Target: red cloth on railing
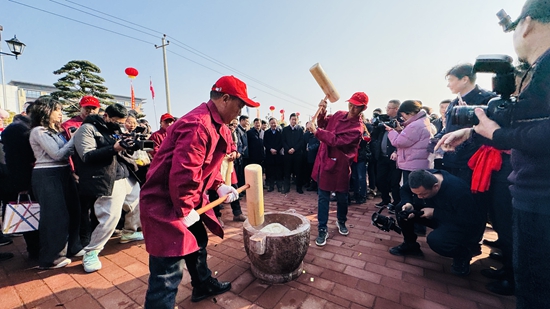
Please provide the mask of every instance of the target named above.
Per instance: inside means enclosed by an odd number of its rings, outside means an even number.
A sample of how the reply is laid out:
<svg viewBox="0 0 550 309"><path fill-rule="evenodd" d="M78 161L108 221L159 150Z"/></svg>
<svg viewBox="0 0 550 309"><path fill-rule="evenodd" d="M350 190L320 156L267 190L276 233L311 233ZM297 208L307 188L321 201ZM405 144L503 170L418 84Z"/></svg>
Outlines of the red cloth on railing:
<svg viewBox="0 0 550 309"><path fill-rule="evenodd" d="M483 145L473 155L468 162L468 166L473 170L471 185L471 189L473 193L485 192L489 190L492 172L500 170L502 163L501 151L491 146Z"/></svg>

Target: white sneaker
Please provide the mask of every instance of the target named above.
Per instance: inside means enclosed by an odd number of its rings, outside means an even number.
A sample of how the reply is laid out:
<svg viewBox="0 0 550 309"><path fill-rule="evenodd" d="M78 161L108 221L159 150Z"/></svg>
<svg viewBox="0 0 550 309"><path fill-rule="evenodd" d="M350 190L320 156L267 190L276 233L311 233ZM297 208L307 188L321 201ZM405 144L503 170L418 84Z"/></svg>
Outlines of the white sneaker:
<svg viewBox="0 0 550 309"><path fill-rule="evenodd" d="M144 239L143 234L142 232L133 232L135 233L122 234L121 238L119 242L122 244L134 241L140 241Z"/></svg>
<svg viewBox="0 0 550 309"><path fill-rule="evenodd" d="M98 250L94 250L86 252L83 258L83 262L82 262L85 272L89 272L88 273L100 270L102 267L102 265L98 257L98 255L100 251Z"/></svg>
<svg viewBox="0 0 550 309"><path fill-rule="evenodd" d="M68 265L72 262L71 259L66 258L57 264L53 266L47 267L40 267L38 268L42 270L55 269L64 267Z"/></svg>
<svg viewBox="0 0 550 309"><path fill-rule="evenodd" d="M81 250L73 256L77 257L81 257L85 255L86 253L87 252L83 249Z"/></svg>

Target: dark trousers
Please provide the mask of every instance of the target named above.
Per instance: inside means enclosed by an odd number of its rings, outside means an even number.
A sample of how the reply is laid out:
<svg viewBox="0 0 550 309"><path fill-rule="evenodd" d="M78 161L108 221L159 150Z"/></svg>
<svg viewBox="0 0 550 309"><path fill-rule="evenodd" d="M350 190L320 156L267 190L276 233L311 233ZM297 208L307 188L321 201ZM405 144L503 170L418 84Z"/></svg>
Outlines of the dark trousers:
<svg viewBox="0 0 550 309"><path fill-rule="evenodd" d="M550 231L548 224L550 221L550 215L521 210L532 208L529 205L541 207L538 205L532 205L535 201L519 201L514 198L513 203L514 207L513 212L513 258L515 282L516 308L520 309L535 308L548 308L550 296L550 267L548 263L548 257L550 254ZM546 206L550 208L550 203L545 201Z"/></svg>
<svg viewBox="0 0 550 309"><path fill-rule="evenodd" d="M240 187L244 185L245 185L244 168L247 164L248 159L245 159L241 157L241 158L238 159L234 161L234 168L237 176L238 182L238 186Z"/></svg>
<svg viewBox="0 0 550 309"><path fill-rule="evenodd" d="M366 174L367 172L367 167L366 162L353 162L351 166L352 174L352 181L353 185L352 190L356 199L366 198L367 178Z"/></svg>
<svg viewBox="0 0 550 309"><path fill-rule="evenodd" d="M303 184L302 175L302 166L301 168L302 156L298 153L291 154L293 155L286 154L283 156L284 166L284 191L288 192L290 189L291 176L293 173L296 177L296 186L297 190L301 188Z"/></svg>
<svg viewBox="0 0 550 309"><path fill-rule="evenodd" d="M93 232L93 228L98 225L97 219L93 210L95 201L96 201L97 197L85 195L79 195L81 208L80 219L80 239L83 247L87 246L90 242L91 238L91 233Z"/></svg>
<svg viewBox="0 0 550 309"><path fill-rule="evenodd" d="M327 231L327 227L329 212L329 208L330 198L331 192L318 189L318 229ZM337 204L337 218L338 222L344 223L347 221L348 205L348 192L336 192Z"/></svg>
<svg viewBox="0 0 550 309"><path fill-rule="evenodd" d="M41 168L33 170L32 179L33 191L40 205L40 212L39 235L40 241L39 266L44 267L51 267L62 261L67 256L72 256L77 253L82 249L79 236L80 214L80 206L75 182L70 168L70 166L55 168Z"/></svg>
<svg viewBox="0 0 550 309"><path fill-rule="evenodd" d="M175 300L178 288L183 276L184 264L186 265L191 278L191 286L198 287L211 276L211 272L207 265L207 255L206 248L208 241L208 236L202 221L198 221L187 229L195 236L199 247L198 251L184 256L174 257L157 257L150 255L149 260L149 266L150 272L148 289L146 293L145 306L146 309L173 309L175 305Z"/></svg>
<svg viewBox="0 0 550 309"><path fill-rule="evenodd" d="M279 189L282 189L283 185L283 170L281 165L279 164L274 163L272 164L265 164L266 183L269 188L273 189L275 185L276 184Z"/></svg>
<svg viewBox="0 0 550 309"><path fill-rule="evenodd" d="M439 224L433 220L415 217L416 218L405 220L398 220L399 225L401 228L405 243L415 243L417 238L414 229L415 224L419 224L433 228L433 231L427 235L427 242L431 249L440 255L447 257L468 259L472 257L471 251L477 245L478 235L474 235L473 231L477 229L469 229L464 227L460 227L449 224Z"/></svg>
<svg viewBox="0 0 550 309"><path fill-rule="evenodd" d="M510 183L501 178L495 178L500 171L494 174L492 178L489 193L491 200L488 209L489 216L494 230L497 232L503 259L503 268L508 271L510 278L513 274L513 265L512 261L513 247L513 240L512 227L513 223L512 216L513 210L512 203L512 199L509 188Z"/></svg>
<svg viewBox="0 0 550 309"><path fill-rule="evenodd" d="M400 194L400 190L401 170L396 167L396 162L387 157L381 156L377 161L377 187L381 194L382 200L383 202L388 203L392 202L391 200L390 193L391 192L393 198L393 204L396 205L401 201Z"/></svg>
<svg viewBox="0 0 550 309"><path fill-rule="evenodd" d="M369 160L367 168L368 178L368 185L369 189L374 190L376 187L376 175L377 161L374 157Z"/></svg>

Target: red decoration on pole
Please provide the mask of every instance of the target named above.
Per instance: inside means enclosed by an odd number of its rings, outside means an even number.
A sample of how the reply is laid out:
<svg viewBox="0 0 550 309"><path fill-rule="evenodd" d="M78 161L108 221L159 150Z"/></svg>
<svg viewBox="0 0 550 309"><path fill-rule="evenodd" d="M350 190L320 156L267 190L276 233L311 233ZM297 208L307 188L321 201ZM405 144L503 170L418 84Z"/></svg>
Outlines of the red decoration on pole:
<svg viewBox="0 0 550 309"><path fill-rule="evenodd" d="M139 73L137 69L130 67L129 67L125 69L125 73L127 74L129 78L133 79L137 76L138 76Z"/></svg>
<svg viewBox="0 0 550 309"><path fill-rule="evenodd" d="M280 112L282 114L286 113L285 112L284 109L281 109Z"/></svg>
<svg viewBox="0 0 550 309"><path fill-rule="evenodd" d="M285 119L284 114L285 113L284 109L282 109L280 110L281 116L281 122L284 122Z"/></svg>
<svg viewBox="0 0 550 309"><path fill-rule="evenodd" d="M296 116L299 117L300 115L299 111L298 113L297 111Z"/></svg>
<svg viewBox="0 0 550 309"><path fill-rule="evenodd" d="M269 107L270 111L274 111L275 110L275 106L271 106Z"/></svg>
<svg viewBox="0 0 550 309"><path fill-rule="evenodd" d="M125 69L125 72L130 79L131 89L131 109L135 110L135 97L133 85L132 80L139 74L138 70L132 67L129 67Z"/></svg>

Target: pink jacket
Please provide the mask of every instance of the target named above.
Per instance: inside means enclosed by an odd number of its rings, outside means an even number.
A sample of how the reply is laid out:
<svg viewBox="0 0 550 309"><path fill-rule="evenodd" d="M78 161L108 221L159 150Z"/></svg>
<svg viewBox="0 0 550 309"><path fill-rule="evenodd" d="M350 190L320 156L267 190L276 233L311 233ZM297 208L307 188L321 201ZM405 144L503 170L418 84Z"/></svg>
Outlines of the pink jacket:
<svg viewBox="0 0 550 309"><path fill-rule="evenodd" d="M150 166L145 184L141 187L140 202L140 216L147 250L152 256L165 257L183 256L199 250L195 237L185 226L182 220L193 208L197 209L209 203L206 190L216 188L222 181L220 170L221 163L224 157L230 150L230 136L229 129L223 122L214 103L210 101L202 104L181 118L168 128L166 137L162 143ZM223 238L223 231L214 214L213 210L209 210L205 214L201 215L201 219L212 233Z"/></svg>
<svg viewBox="0 0 550 309"><path fill-rule="evenodd" d="M358 117L347 120L347 111L338 111L334 115L326 117L326 114L320 114L317 119L319 127L315 134L321 143L317 154L311 178L318 182L319 189L327 191L346 192L349 190L349 183L351 172L351 164L356 155L360 140L363 133L363 127Z"/></svg>
<svg viewBox="0 0 550 309"><path fill-rule="evenodd" d="M389 131L388 137L392 145L397 148L397 165L401 170L412 171L419 169L427 169L431 166L428 159L429 153L427 149L430 138L433 137L431 131L431 124L424 110L421 110L420 112L404 123L404 130L400 133L394 130Z"/></svg>

